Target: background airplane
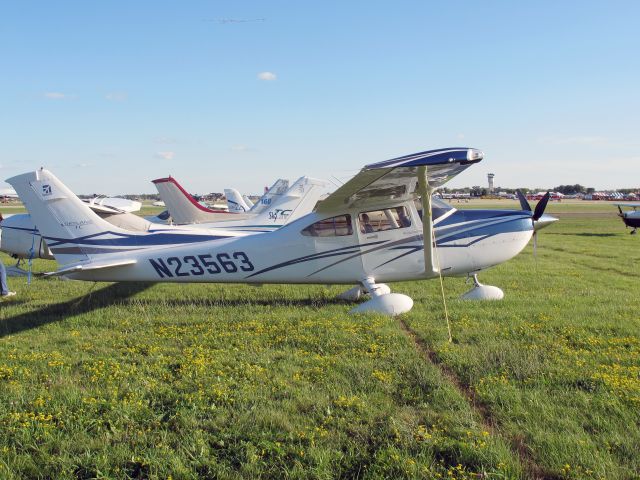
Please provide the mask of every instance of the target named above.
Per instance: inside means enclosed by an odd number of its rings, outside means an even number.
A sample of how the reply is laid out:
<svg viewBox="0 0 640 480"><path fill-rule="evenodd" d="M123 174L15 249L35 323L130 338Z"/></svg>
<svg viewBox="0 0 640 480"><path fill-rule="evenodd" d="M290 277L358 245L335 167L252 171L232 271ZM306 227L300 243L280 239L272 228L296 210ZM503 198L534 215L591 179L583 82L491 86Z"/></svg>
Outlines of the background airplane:
<svg viewBox="0 0 640 480"><path fill-rule="evenodd" d="M232 188L224 190L227 201L229 207L229 211L233 211L236 213L248 213L257 214L262 212L268 208L277 197L285 194L289 189L289 181L285 179L278 179L270 188L266 188L263 196L258 199L255 204L246 196L240 194L237 190Z"/></svg>
<svg viewBox="0 0 640 480"><path fill-rule="evenodd" d="M640 228L640 210L637 209L640 208L640 203L613 203L618 207L619 213L618 215L621 217L623 221L626 226L633 230L629 233L633 235L637 233L637 229ZM630 209L628 210L623 210L623 207Z"/></svg>
<svg viewBox="0 0 640 480"><path fill-rule="evenodd" d="M232 214L213 211L202 206L190 195L180 185L173 177L153 180L161 197L165 204L174 224L181 225L192 225L201 228L219 228L256 231L270 231L278 228L290 221L310 212L322 195L327 182L307 177L301 177L289 188L287 180L279 179L248 212Z"/></svg>

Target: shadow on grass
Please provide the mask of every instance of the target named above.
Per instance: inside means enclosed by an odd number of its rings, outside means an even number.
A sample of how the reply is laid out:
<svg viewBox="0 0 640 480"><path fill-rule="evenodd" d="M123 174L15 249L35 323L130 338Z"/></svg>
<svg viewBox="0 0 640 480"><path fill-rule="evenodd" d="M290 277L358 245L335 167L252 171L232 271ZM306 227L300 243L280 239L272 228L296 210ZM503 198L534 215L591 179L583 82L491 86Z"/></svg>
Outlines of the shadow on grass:
<svg viewBox="0 0 640 480"><path fill-rule="evenodd" d="M545 235L554 235L571 236L594 237L614 237L619 235L620 234L610 233L562 233L548 232L550 233L545 233Z"/></svg>
<svg viewBox="0 0 640 480"><path fill-rule="evenodd" d="M0 322L0 338L51 323L58 322L70 317L100 309L115 304L151 287L155 283L115 283L96 291L91 291L83 296L65 302L49 305L41 309L8 317Z"/></svg>
<svg viewBox="0 0 640 480"><path fill-rule="evenodd" d="M355 302L339 299L336 297L317 297L313 298L294 299L280 298L267 298L261 299L251 298L234 298L230 299L220 298L202 298L186 299L182 298L176 299L142 299L138 302L143 305L152 306L162 305L174 308L191 307L213 308L218 307L248 307L252 306L269 307L321 307L329 305L338 305L355 304Z"/></svg>

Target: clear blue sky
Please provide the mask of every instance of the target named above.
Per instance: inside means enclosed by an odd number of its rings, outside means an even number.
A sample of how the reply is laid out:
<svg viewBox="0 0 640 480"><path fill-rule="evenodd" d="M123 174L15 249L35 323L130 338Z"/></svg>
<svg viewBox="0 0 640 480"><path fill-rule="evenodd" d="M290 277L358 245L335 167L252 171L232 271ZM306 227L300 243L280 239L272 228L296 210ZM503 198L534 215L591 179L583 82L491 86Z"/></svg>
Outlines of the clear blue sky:
<svg viewBox="0 0 640 480"><path fill-rule="evenodd" d="M219 191L230 185L252 194L279 177L294 179L302 175L347 179L364 164L427 149L452 146L472 146L485 151L485 160L452 181L452 186L485 185L487 172L496 173L496 185L546 187L571 182L601 188L640 186L640 2L541 1L537 2L467 1L209 1L107 1L5 2L0 17L0 173L3 178L45 165L78 193L152 193L151 179L172 174L191 192Z"/></svg>

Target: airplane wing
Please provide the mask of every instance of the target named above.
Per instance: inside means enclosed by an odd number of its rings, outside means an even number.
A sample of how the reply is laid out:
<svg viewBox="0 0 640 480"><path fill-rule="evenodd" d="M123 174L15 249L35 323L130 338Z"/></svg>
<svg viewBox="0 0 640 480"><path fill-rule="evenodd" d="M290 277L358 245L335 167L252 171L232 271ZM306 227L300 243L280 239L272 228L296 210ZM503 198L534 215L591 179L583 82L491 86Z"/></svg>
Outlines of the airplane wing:
<svg viewBox="0 0 640 480"><path fill-rule="evenodd" d="M342 210L346 208L371 206L392 201L402 201L417 197L420 193L417 186L420 167L426 167L427 188L431 190L444 184L473 164L482 160L484 154L479 150L468 148L449 148L422 152L368 165L363 168L358 174L334 192L316 207L316 211L323 213Z"/></svg>
<svg viewBox="0 0 640 480"><path fill-rule="evenodd" d="M620 202L616 203L612 203L612 205L626 207L631 207L635 208L640 207L640 202Z"/></svg>

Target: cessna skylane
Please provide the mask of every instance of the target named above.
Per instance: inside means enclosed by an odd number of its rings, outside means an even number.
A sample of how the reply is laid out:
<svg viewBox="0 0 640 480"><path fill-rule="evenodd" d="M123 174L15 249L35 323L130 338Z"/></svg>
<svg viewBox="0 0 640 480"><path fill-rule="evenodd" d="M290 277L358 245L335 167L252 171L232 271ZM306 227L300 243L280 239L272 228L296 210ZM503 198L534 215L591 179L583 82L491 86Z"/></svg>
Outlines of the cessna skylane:
<svg viewBox="0 0 640 480"><path fill-rule="evenodd" d="M619 212L618 216L620 216L626 226L633 230L629 233L633 235L637 234L637 229L640 228L640 210L637 209L640 208L640 203L632 203L629 202L625 203L614 203L618 208ZM630 210L623 210L622 206L630 208Z"/></svg>
<svg viewBox="0 0 640 480"><path fill-rule="evenodd" d="M99 281L209 282L249 283L349 284L372 298L358 305L352 312L371 311L391 315L403 314L412 308L413 300L405 295L391 292L383 282L429 279L441 276L473 276L475 285L465 298L500 299L504 294L499 288L480 284L475 276L478 272L511 259L527 245L534 230L534 221L542 216L546 202L540 202L534 210L457 210L443 202L431 199L434 190L484 157L481 151L468 148L451 148L423 152L365 166L357 175L316 206L312 212L270 233L233 237L221 236L210 230L196 229L138 232L116 227L100 218L49 171L42 169L16 176L7 180L16 190L29 211L60 267L49 275L63 275L76 280ZM423 208L420 216L415 201L419 198Z"/></svg>

